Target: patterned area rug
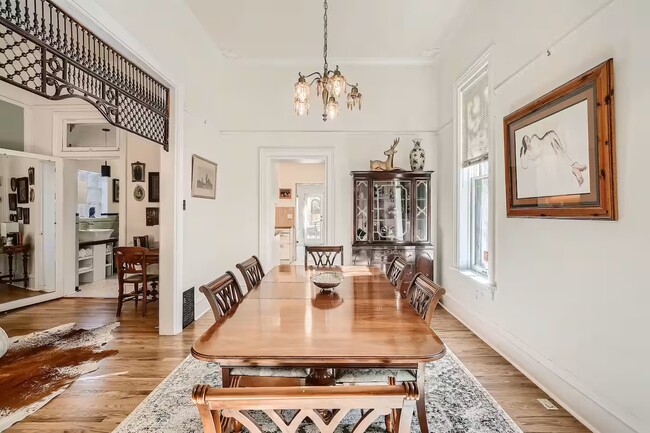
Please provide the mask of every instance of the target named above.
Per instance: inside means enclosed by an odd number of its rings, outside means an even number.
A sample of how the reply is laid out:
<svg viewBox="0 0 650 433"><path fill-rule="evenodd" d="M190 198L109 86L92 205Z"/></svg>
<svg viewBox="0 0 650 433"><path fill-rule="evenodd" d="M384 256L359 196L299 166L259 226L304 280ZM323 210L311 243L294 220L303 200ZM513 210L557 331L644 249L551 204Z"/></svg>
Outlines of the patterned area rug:
<svg viewBox="0 0 650 433"><path fill-rule="evenodd" d="M101 347L114 338L111 333L120 323L112 323L92 330L74 329L75 322L24 336L10 338L10 348L0 360L0 432L38 410L51 400L62 393L72 382L82 375L96 370L100 360L118 353L114 350L100 350Z"/></svg>
<svg viewBox="0 0 650 433"><path fill-rule="evenodd" d="M426 370L426 383L427 413L430 430L437 433L522 433L519 428L449 349L447 355L442 360L428 364ZM191 400L191 390L195 384L206 384L216 387L221 386L221 373L217 364L201 362L189 356L119 425L113 433L169 433L176 432L199 433L203 431L197 410ZM359 411L353 411L344 421L339 432L349 433L358 419ZM314 425L303 424L300 431L306 433L318 432ZM378 421L368 432L384 431L382 421ZM411 432L420 432L415 414ZM264 431L277 431L269 425Z"/></svg>

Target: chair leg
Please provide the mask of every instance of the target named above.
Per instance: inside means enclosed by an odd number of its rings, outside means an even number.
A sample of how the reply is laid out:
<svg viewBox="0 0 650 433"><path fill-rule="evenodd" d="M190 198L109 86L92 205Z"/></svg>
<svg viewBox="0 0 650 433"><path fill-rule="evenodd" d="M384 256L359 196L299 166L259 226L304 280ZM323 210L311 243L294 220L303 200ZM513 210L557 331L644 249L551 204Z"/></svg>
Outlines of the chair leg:
<svg viewBox="0 0 650 433"><path fill-rule="evenodd" d="M134 284L135 287L134 290L136 294L135 299L135 308L137 312L139 298L137 294L138 290L138 284Z"/></svg>
<svg viewBox="0 0 650 433"><path fill-rule="evenodd" d="M396 418L396 414L397 414L395 409L392 409L390 414L386 415L385 418L385 424L387 433L393 433L397 424ZM391 385L395 385L396 383L396 378L394 377L389 377L388 380L388 384Z"/></svg>
<svg viewBox="0 0 650 433"><path fill-rule="evenodd" d="M121 311L123 302L124 292L124 285L121 281L118 287L118 304L117 308L116 317L120 317L121 315Z"/></svg>
<svg viewBox="0 0 650 433"><path fill-rule="evenodd" d="M420 428L421 433L429 433L429 429L428 425L426 412L425 385L425 363L419 363L418 367L417 376L417 381L419 392L419 397L416 403L417 412Z"/></svg>
<svg viewBox="0 0 650 433"><path fill-rule="evenodd" d="M148 284L145 279L145 281L143 285L143 317L147 316L146 315L147 299L147 288Z"/></svg>

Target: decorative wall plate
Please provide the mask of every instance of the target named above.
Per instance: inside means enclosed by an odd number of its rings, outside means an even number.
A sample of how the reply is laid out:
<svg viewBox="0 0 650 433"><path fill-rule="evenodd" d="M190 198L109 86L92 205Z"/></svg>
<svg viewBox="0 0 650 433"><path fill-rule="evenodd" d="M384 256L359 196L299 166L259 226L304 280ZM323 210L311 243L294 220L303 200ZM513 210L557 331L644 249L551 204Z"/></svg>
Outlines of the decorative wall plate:
<svg viewBox="0 0 650 433"><path fill-rule="evenodd" d="M135 199L138 201L142 201L144 199L145 195L145 191L143 187L139 185L135 187L135 189L133 194Z"/></svg>
<svg viewBox="0 0 650 433"><path fill-rule="evenodd" d="M17 187L16 178L12 177L10 180L10 186L12 191L15 192Z"/></svg>
<svg viewBox="0 0 650 433"><path fill-rule="evenodd" d="M34 188L30 188L29 199L30 202L34 202L35 198L35 192Z"/></svg>

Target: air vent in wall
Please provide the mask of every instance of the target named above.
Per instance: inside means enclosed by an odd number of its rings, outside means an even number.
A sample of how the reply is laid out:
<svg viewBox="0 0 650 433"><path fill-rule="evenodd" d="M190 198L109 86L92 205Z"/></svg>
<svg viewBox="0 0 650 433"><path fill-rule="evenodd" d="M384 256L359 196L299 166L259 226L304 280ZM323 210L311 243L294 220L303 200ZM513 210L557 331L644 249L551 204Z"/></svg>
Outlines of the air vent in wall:
<svg viewBox="0 0 650 433"><path fill-rule="evenodd" d="M183 316L183 328L187 327L190 324L194 321L195 313L194 291L194 287L193 287L183 292L182 314Z"/></svg>

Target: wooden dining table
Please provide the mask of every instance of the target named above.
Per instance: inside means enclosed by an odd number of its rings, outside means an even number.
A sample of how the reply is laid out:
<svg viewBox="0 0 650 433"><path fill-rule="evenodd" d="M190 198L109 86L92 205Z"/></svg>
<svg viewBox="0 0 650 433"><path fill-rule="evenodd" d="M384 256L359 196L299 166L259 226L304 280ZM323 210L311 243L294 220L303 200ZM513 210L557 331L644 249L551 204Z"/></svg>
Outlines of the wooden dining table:
<svg viewBox="0 0 650 433"><path fill-rule="evenodd" d="M219 363L222 368L259 366L264 367L300 367L312 369L306 384L330 385L334 383L328 369L343 368L405 368L417 370L423 409L418 411L422 433L428 432L424 410L424 367L427 362L438 360L445 355L445 345L431 328L399 294L380 270L374 267L352 266L329 268L343 273L344 281L331 293L322 292L310 282L311 276L324 270L292 265L281 265L273 268L254 289L248 292L243 300L208 329L193 345L192 354L197 359Z"/></svg>

